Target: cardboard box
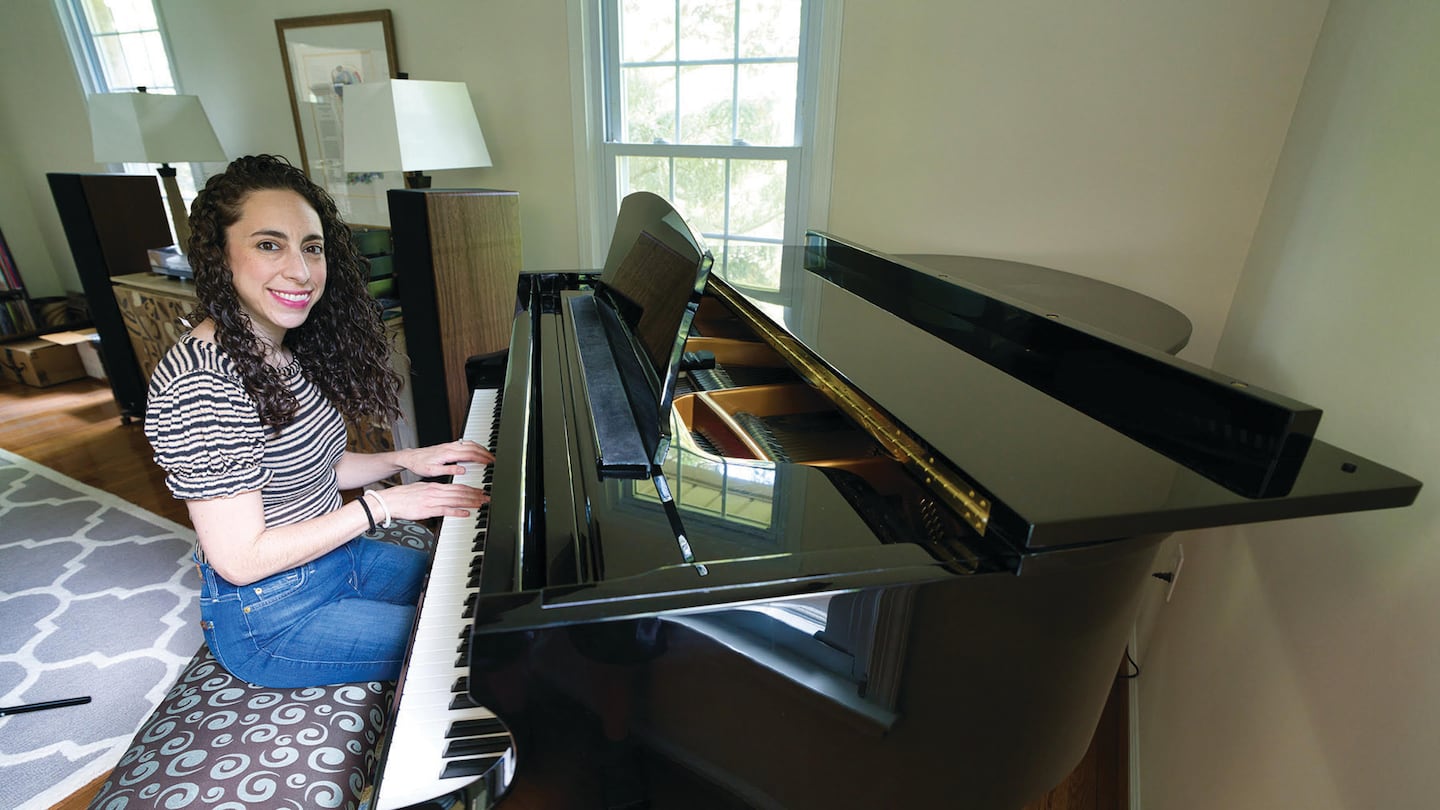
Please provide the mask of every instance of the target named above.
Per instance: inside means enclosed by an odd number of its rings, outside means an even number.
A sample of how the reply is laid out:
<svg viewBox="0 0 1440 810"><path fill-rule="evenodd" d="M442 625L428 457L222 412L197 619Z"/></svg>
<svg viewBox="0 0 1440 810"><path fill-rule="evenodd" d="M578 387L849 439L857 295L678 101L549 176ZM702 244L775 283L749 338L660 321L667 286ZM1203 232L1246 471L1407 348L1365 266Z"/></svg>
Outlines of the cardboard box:
<svg viewBox="0 0 1440 810"><path fill-rule="evenodd" d="M100 380L106 380L107 376L100 353L100 338L96 329L91 329L78 330L73 333L83 337L85 341L74 344L88 376Z"/></svg>
<svg viewBox="0 0 1440 810"><path fill-rule="evenodd" d="M77 343L88 342L88 338L73 332L60 332L34 339L0 345L0 373L9 379L37 387L44 387L85 377L86 370L76 347Z"/></svg>

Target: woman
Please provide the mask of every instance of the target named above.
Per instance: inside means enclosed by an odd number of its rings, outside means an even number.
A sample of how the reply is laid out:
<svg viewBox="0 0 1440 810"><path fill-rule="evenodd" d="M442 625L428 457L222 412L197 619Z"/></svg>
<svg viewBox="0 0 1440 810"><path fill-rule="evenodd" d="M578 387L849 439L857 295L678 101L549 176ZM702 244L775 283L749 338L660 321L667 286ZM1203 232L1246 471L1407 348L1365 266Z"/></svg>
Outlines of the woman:
<svg viewBox="0 0 1440 810"><path fill-rule="evenodd" d="M365 290L366 269L330 196L282 158L265 155L239 158L207 182L192 206L189 252L198 301L191 328L168 353L152 375L145 429L173 495L185 501L200 544L195 557L202 574L201 624L212 653L231 673L260 686L289 687L390 679L398 676L428 560L425 553L361 537L378 523L468 515L487 500L482 490L458 484L420 483L370 491L344 504L339 491L363 488L405 469L426 478L464 473L464 465L491 463L489 450L466 441L372 455L346 451L343 417L395 416L400 378L388 365L388 346L377 309Z"/></svg>

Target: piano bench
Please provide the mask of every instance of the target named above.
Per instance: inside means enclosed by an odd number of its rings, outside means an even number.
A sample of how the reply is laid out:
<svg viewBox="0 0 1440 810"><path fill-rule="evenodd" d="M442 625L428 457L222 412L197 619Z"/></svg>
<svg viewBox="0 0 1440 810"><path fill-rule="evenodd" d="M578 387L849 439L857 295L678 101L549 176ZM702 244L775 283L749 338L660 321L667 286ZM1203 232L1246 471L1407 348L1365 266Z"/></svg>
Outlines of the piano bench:
<svg viewBox="0 0 1440 810"><path fill-rule="evenodd" d="M395 693L395 682L373 682L290 689L266 688L247 683L225 671L203 643L160 703L135 734L128 749L88 807L92 810L201 808L219 805L259 808L358 808L374 774ZM415 523L398 522L379 539L433 552L436 538L429 530Z"/></svg>

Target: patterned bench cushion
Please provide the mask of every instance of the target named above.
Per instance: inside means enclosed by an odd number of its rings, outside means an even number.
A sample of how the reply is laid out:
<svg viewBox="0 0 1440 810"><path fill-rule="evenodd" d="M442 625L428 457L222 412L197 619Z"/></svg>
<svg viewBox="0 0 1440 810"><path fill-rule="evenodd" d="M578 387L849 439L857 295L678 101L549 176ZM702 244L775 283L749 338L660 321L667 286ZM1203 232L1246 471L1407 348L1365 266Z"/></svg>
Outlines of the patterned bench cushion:
<svg viewBox="0 0 1440 810"><path fill-rule="evenodd" d="M174 810L205 807L251 808L357 808L376 763L377 745L384 732L394 695L394 682L375 682L292 689L272 689L249 684L226 672L203 644L156 710L147 718L105 784L89 806L91 810ZM388 541L433 552L434 535L418 524L398 523L381 536Z"/></svg>

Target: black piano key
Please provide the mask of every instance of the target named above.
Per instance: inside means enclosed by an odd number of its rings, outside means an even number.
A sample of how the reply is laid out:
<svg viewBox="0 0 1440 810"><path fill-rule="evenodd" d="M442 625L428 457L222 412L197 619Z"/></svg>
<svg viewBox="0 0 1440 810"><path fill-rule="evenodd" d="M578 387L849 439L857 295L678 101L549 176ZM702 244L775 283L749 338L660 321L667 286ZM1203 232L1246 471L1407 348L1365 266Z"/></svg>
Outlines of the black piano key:
<svg viewBox="0 0 1440 810"><path fill-rule="evenodd" d="M465 607L462 613L462 618L471 620L474 616L476 605L478 601L478 593L472 593L466 598Z"/></svg>
<svg viewBox="0 0 1440 810"><path fill-rule="evenodd" d="M458 648L458 653L455 665L456 668L468 668L469 664L468 650L469 646L469 633L472 627L468 624L462 631L462 642Z"/></svg>
<svg viewBox="0 0 1440 810"><path fill-rule="evenodd" d="M444 736L448 739L485 736L499 734L506 732L504 724L497 718L491 717L457 721L451 724Z"/></svg>
<svg viewBox="0 0 1440 810"><path fill-rule="evenodd" d="M446 779L460 777L482 775L500 759L500 754L472 759L456 760L447 763L442 773L442 778Z"/></svg>
<svg viewBox="0 0 1440 810"><path fill-rule="evenodd" d="M448 744L442 756L447 759L502 754L512 745L512 741L507 733L485 737L455 740Z"/></svg>
<svg viewBox="0 0 1440 810"><path fill-rule="evenodd" d="M451 690L452 693L468 693L468 677L464 676L460 676L452 685Z"/></svg>
<svg viewBox="0 0 1440 810"><path fill-rule="evenodd" d="M449 705L449 710L457 710L464 709L479 708L479 705L472 700L468 694L457 694L452 699Z"/></svg>

